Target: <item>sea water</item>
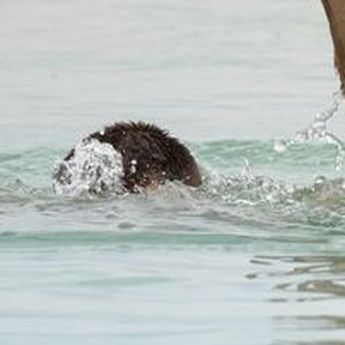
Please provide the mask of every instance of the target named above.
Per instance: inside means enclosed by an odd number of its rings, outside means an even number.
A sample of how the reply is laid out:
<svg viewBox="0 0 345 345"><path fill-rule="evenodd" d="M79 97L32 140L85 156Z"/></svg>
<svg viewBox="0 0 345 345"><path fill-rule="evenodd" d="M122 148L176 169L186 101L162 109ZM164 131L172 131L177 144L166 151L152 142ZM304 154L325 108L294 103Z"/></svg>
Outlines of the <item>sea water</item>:
<svg viewBox="0 0 345 345"><path fill-rule="evenodd" d="M114 0L86 1L0 0L0 344L19 344L198 344L202 345L341 344L345 342L345 174L342 138L345 127L342 101L334 92L339 88L332 64L332 48L325 18L320 2L315 0L261 0L242 2L231 0ZM73 193L80 188L85 192L85 179L70 193L54 190L53 177L57 164L87 134L115 121L128 119L146 120L168 129L190 147L202 169L204 184L197 190L173 182L148 195ZM83 149L103 159L98 150L86 145Z"/></svg>

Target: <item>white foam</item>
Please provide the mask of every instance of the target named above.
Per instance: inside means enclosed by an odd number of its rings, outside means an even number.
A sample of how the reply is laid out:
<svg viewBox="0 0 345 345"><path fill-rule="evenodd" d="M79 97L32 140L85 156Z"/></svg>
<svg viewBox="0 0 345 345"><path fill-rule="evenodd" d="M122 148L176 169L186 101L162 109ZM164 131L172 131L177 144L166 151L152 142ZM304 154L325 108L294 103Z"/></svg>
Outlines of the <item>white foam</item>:
<svg viewBox="0 0 345 345"><path fill-rule="evenodd" d="M80 141L74 149L74 155L68 160L59 161L56 165L53 176L53 187L56 194L60 195L79 196L87 194L92 195L99 195L111 193L123 193L122 176L123 178L123 164L122 155L114 149L112 145L106 143L102 143L95 139L87 139Z"/></svg>

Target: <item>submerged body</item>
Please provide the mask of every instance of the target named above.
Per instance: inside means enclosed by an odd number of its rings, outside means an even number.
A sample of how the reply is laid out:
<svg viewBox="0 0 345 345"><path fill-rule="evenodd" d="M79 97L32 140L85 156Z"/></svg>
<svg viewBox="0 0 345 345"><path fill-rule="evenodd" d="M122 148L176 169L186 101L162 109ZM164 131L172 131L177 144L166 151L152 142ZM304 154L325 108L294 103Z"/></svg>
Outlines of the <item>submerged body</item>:
<svg viewBox="0 0 345 345"><path fill-rule="evenodd" d="M59 165L54 175L55 189L60 195L71 189L77 176L89 176L89 181L83 188L95 193L115 189L133 193L156 188L167 181L180 181L189 186L197 187L201 185L201 176L194 158L188 149L176 139L163 130L154 125L138 122L120 122L106 128L102 131L93 133L86 138L71 151Z"/></svg>

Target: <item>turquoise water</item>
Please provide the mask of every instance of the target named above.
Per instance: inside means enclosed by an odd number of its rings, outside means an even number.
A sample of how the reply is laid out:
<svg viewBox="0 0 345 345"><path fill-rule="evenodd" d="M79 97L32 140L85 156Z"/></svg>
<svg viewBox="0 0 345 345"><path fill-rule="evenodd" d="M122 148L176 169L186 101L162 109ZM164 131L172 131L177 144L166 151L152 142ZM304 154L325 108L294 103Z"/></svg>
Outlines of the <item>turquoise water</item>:
<svg viewBox="0 0 345 345"><path fill-rule="evenodd" d="M345 182L341 156L335 140L293 140L298 132L308 127L316 114L329 109L337 82L332 66L332 50L322 9L318 1L294 0L283 2L260 0L253 2L194 0L66 1L0 1L0 252L0 344L173 344L252 345L283 344L314 345L343 344L345 337ZM130 118L152 121L170 130L191 148L203 170L204 185L196 190L172 183L149 195L74 198L55 195L52 188L52 175L55 163L82 137L108 123ZM344 133L343 105L327 124L329 131L339 137ZM325 138L323 128L313 128Z"/></svg>
<svg viewBox="0 0 345 345"><path fill-rule="evenodd" d="M282 153L275 152L273 142L251 141L221 141L194 145L195 152L204 169L205 183L199 191L172 184L152 195L78 199L59 197L53 195L49 171L54 159L63 155L63 150L43 148L0 155L1 240L0 245L1 337L6 344L81 343L91 344L116 342L123 344L177 342L264 344L273 343L311 343L341 339L344 335L342 299L345 293L344 276L345 180L337 177L334 168L335 149L333 145L297 145ZM333 177L324 180L319 178L313 185L307 182L316 171ZM255 170L244 166L242 157L250 157Z"/></svg>

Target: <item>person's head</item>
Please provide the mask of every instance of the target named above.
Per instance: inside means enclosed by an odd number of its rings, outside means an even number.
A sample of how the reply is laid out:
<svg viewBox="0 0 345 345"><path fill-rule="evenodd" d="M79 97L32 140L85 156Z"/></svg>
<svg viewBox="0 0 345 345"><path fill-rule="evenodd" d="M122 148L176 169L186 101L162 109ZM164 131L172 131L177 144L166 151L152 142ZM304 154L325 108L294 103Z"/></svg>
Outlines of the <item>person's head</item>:
<svg viewBox="0 0 345 345"><path fill-rule="evenodd" d="M94 193L116 189L120 189L132 193L151 190L168 181L180 181L189 186L198 187L202 181L198 167L189 150L175 138L169 135L167 131L161 129L154 125L138 122L120 122L106 128L102 131L93 133L79 143L64 159L58 166L54 174L54 188L60 194L78 194L79 188Z"/></svg>
<svg viewBox="0 0 345 345"><path fill-rule="evenodd" d="M102 143L107 143L112 145L116 151L121 154L123 162L123 177L124 187L128 190L132 192L142 188L151 188L163 183L168 180L177 180L182 182L187 185L198 187L201 183L201 178L198 167L193 157L188 149L175 138L169 135L167 131L161 129L154 125L141 122L121 122L105 128L104 131L91 134L90 138L96 139Z"/></svg>

